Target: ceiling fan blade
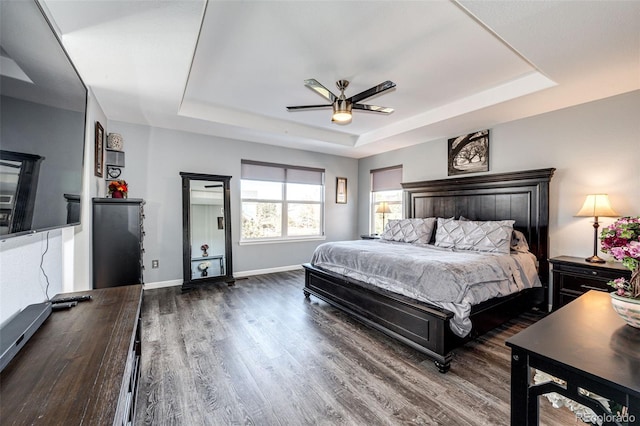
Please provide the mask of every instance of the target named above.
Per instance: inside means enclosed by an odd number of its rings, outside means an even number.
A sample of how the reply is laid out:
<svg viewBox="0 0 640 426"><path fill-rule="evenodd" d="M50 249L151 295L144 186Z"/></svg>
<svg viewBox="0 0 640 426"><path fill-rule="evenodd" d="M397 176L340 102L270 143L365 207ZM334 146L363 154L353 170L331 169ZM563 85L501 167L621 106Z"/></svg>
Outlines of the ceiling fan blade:
<svg viewBox="0 0 640 426"><path fill-rule="evenodd" d="M359 93L347 99L354 104L360 101L393 88L397 85L391 81L386 81L382 83L369 89Z"/></svg>
<svg viewBox="0 0 640 426"><path fill-rule="evenodd" d="M332 104L326 104L322 105L314 105L294 106L288 106L286 107L288 111L302 110L307 109L317 109L321 108L332 107Z"/></svg>
<svg viewBox="0 0 640 426"><path fill-rule="evenodd" d="M376 105L358 104L353 104L351 109L356 109L363 110L388 114L393 112L394 110L393 108L377 106Z"/></svg>
<svg viewBox="0 0 640 426"><path fill-rule="evenodd" d="M319 94L332 103L337 99L337 96L335 95L329 90L321 84L315 79L308 79L304 81L305 85Z"/></svg>

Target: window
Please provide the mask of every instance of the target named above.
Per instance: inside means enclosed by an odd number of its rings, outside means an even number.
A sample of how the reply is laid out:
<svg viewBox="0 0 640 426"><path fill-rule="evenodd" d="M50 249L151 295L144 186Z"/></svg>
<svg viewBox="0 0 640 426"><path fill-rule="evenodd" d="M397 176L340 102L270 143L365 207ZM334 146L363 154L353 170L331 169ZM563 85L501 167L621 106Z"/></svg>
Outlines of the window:
<svg viewBox="0 0 640 426"><path fill-rule="evenodd" d="M390 219L401 219L403 216L403 211L402 204L403 192L401 184L402 180L402 166L395 166L387 168L374 170L371 171L371 207L370 212L371 216L370 225L370 231L374 234L380 234L384 231L384 227Z"/></svg>
<svg viewBox="0 0 640 426"><path fill-rule="evenodd" d="M242 160L241 182L242 226L241 241L296 239L308 237L318 237L324 235L324 169L309 168L265 163Z"/></svg>

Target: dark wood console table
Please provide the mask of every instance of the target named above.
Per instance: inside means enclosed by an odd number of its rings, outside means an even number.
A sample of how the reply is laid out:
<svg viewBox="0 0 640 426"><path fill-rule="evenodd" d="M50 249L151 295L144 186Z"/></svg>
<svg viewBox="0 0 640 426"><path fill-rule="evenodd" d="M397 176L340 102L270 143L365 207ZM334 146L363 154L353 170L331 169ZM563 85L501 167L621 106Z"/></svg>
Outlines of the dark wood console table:
<svg viewBox="0 0 640 426"><path fill-rule="evenodd" d="M506 344L512 348L511 371L511 426L538 425L538 400L540 395L551 392L555 392L595 410L596 415L607 417L596 401L580 394L577 388L581 388L628 407L628 419L640 422L640 330L627 325L612 309L609 293L592 290L507 340ZM532 368L541 370L566 382L564 387L552 382L537 385L531 384Z"/></svg>
<svg viewBox="0 0 640 426"><path fill-rule="evenodd" d="M0 375L0 416L3 425L24 424L106 425L111 424L131 424L135 418L135 404L140 354L140 318L142 295L142 285L133 285L59 295L63 297L71 295L90 294L93 298L67 310L54 311Z"/></svg>

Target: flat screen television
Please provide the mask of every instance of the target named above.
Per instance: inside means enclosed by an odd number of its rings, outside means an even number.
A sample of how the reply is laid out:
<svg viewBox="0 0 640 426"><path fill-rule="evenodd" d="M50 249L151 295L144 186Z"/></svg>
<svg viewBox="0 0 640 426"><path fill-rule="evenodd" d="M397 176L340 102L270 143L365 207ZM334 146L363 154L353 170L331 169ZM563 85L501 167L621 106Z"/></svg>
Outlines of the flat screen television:
<svg viewBox="0 0 640 426"><path fill-rule="evenodd" d="M36 0L0 1L0 239L80 223L80 200L82 188L87 102L87 89L63 47L41 6Z"/></svg>

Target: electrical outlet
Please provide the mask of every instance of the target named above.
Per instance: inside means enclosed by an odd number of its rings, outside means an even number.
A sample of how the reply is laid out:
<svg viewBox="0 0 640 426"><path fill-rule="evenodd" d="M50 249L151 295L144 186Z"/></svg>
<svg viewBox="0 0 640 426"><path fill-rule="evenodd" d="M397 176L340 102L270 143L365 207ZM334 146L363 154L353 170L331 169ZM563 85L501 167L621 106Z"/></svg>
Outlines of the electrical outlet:
<svg viewBox="0 0 640 426"><path fill-rule="evenodd" d="M159 268L159 260L152 260L152 268L154 269Z"/></svg>

